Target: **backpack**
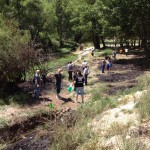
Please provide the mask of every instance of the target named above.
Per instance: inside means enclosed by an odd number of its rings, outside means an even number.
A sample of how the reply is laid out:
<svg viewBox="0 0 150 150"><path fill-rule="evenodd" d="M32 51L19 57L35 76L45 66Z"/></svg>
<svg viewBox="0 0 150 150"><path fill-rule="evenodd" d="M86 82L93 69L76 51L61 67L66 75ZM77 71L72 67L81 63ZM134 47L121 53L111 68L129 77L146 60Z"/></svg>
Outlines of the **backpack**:
<svg viewBox="0 0 150 150"><path fill-rule="evenodd" d="M35 74L32 80L32 83L35 84Z"/></svg>

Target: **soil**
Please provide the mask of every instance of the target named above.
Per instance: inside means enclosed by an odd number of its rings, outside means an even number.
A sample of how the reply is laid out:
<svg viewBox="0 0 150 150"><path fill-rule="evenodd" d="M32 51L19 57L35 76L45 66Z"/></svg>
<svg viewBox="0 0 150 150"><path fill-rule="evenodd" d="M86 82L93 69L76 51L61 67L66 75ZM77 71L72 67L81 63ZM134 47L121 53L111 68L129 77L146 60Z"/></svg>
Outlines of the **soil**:
<svg viewBox="0 0 150 150"><path fill-rule="evenodd" d="M41 150L45 150L53 143L54 139L55 131L58 125L60 126L65 123L65 124L68 128L74 126L78 118L76 112L70 109L69 109L62 112L63 111L52 111L51 114L40 114L39 116L35 116L23 122L21 122L7 128L1 129L0 130L0 136L1 140L2 140L9 143L14 143L12 144L11 144L2 150L36 150L34 149ZM45 125L43 124L47 124L47 128L49 128L49 132L48 135L46 134L43 135L39 133L41 131L36 130L36 127L40 125Z"/></svg>
<svg viewBox="0 0 150 150"><path fill-rule="evenodd" d="M144 72L142 71L141 70L141 64L139 64L139 58L134 56L122 56L124 57L120 60L114 62L113 66L109 73L106 73L102 74L100 70L100 62L101 58L98 58L94 59L90 62L91 66L91 71L93 67L94 68L92 73L90 73L89 79L93 84L88 84L90 85L85 87L91 89L92 89L94 85L94 81L95 82L104 82L108 83L108 90L106 94L112 95L114 94L119 90L125 90L125 89L134 87L137 83L136 79L139 76ZM34 117L29 119L25 122L26 121L22 121L19 123L17 123L12 126L1 129L0 130L0 135L1 141L3 140L7 142L7 141L11 141L18 141L17 142L6 148L3 150L30 150L34 149L41 150L46 150L48 147L53 141L53 136L51 137L43 136L39 139L36 138L37 133L33 132L29 134L20 140L16 140L22 136L23 135L36 128L36 126L45 123L45 118L49 118L49 116L37 116L34 119ZM64 80L63 85L63 89L61 93L62 99L58 101L55 97L55 88L52 76L49 76L47 85L44 88L41 95L40 100L38 103L34 101L31 99L27 105L28 109L29 112L40 108L45 109L49 103L53 103L56 109L58 109L62 111L65 109L73 110L76 109L79 104L74 103L74 100L73 93L68 93L67 88L69 84L67 80ZM32 81L28 81L19 85L20 88L29 93L32 95L33 93L34 87ZM8 118L15 119L18 114L22 113L25 111L27 111L26 108L20 110L16 110L12 116L10 112L7 113ZM87 93L85 97L85 101L88 101L91 95ZM73 123L74 125L74 120L71 116L70 123L73 119ZM72 127L72 122L71 125ZM68 127L70 126L69 124Z"/></svg>

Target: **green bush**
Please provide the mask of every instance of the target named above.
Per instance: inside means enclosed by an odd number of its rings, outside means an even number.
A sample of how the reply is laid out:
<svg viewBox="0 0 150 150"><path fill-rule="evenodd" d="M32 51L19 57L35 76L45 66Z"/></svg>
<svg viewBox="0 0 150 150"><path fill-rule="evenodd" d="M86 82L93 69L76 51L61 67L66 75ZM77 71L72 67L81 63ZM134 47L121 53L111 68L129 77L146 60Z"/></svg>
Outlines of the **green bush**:
<svg viewBox="0 0 150 150"><path fill-rule="evenodd" d="M28 104L29 100L31 99L31 95L27 94L29 93L21 92L16 92L18 93L10 94L8 95L7 93L3 93L3 95L1 95L0 100L0 105L7 105L16 104L24 106L24 105Z"/></svg>
<svg viewBox="0 0 150 150"><path fill-rule="evenodd" d="M143 95L140 99L137 105L138 110L141 117L142 118L150 118L150 91L149 91Z"/></svg>
<svg viewBox="0 0 150 150"><path fill-rule="evenodd" d="M35 54L33 50L28 46L28 42L29 38L27 33L19 31L18 28L17 23L14 22L16 21L4 20L0 15L0 75L1 73L0 77L1 87L8 82L17 82L21 80L25 75L26 70L28 70L34 60L33 57L34 59Z"/></svg>
<svg viewBox="0 0 150 150"><path fill-rule="evenodd" d="M102 113L103 111L107 109L116 107L116 101L113 100L113 99L106 97L102 97L102 94L105 93L103 92L107 90L107 87L106 86L101 84L102 85L98 86L93 89L92 98L91 100L83 105L83 107L79 108L80 114L82 114L84 116L91 118L97 115L98 114Z"/></svg>
<svg viewBox="0 0 150 150"><path fill-rule="evenodd" d="M101 56L105 56L103 57L108 56L112 55L112 50L110 49L106 49L103 51L102 52L100 55Z"/></svg>

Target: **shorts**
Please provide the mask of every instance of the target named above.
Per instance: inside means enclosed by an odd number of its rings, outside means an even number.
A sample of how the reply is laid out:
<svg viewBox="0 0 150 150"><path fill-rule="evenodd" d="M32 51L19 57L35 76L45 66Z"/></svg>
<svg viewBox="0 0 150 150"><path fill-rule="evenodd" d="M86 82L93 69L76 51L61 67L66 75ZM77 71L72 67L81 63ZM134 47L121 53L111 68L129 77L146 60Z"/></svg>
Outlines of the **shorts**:
<svg viewBox="0 0 150 150"><path fill-rule="evenodd" d="M76 94L84 95L84 88L82 87L76 87Z"/></svg>
<svg viewBox="0 0 150 150"><path fill-rule="evenodd" d="M112 63L111 64L110 62L109 67L112 67Z"/></svg>

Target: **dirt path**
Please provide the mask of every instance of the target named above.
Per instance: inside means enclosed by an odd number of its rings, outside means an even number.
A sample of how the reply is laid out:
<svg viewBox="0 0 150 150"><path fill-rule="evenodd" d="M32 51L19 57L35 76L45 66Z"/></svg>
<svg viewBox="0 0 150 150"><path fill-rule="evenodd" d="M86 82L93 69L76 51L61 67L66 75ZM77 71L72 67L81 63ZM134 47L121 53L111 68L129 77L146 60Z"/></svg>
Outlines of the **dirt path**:
<svg viewBox="0 0 150 150"><path fill-rule="evenodd" d="M110 72L109 73L105 72L106 73L102 74L100 69L101 63L101 58L97 56L93 58L89 58L87 54L86 59L90 68L90 73L88 79L88 84L85 88L85 102L91 99L91 92L95 87L97 82L106 83L108 88L108 89L107 93L103 93L106 95L110 95L114 94L119 90L124 90L127 88L132 88L137 83L136 78L142 74L142 71L140 71L139 66L136 65L136 60L134 64L132 61L128 61L136 58L137 57L133 55L127 56L129 57L123 56L122 59L115 62ZM48 83L44 90L43 90L41 94L40 101L30 106L28 105L24 107L16 106L7 106L7 105L1 108L0 109L0 118L5 118L7 122L10 122L10 124L14 124L17 122L21 122L21 120L27 119L27 117L34 115L38 112L46 111L50 111L49 110L48 104L53 103L56 110L57 109L64 109L68 108L76 110L75 109L82 103L74 103L75 98L74 96L74 92L69 93L67 90L69 83L68 81L64 79L63 81L63 85L61 93L61 96L64 98L61 100L57 100L55 96L54 87L54 83ZM74 64L79 65L84 61L80 59ZM79 96L79 100L80 102L80 98Z"/></svg>
<svg viewBox="0 0 150 150"><path fill-rule="evenodd" d="M108 74L107 72L103 74L101 73L100 68L101 63L100 62L101 58L99 57L90 58L86 57L87 62L88 60L88 64L90 67L90 72L91 72L88 79L89 85L84 87L86 92L85 95L85 102L89 100L91 96L90 94L91 88L92 90L95 85L94 83L99 82L104 82L108 83L108 93L106 94L114 94L119 90L123 90L127 88L132 88L136 83L136 77L143 73L137 68L139 67L135 67L135 64L129 63L128 62L129 59L132 59L136 57L133 55L127 56L129 57L124 56L123 55L122 60L118 60L113 66L110 72ZM2 123L5 121L10 123L11 124L15 123L16 121L20 121L28 116L32 115L43 110L49 110L48 104L53 103L55 108L58 109L63 109L67 108L76 109L79 104L80 106L80 103L76 103L72 102L75 100L74 93L74 92L68 93L67 88L70 83L66 80L64 78L63 83L62 90L60 95L62 96L62 100L57 100L55 96L55 94L54 83L51 83L47 84L46 88L42 91L40 99L40 101L30 106L28 105L24 107L17 106L13 106L5 105L4 107L0 107L0 119ZM76 62L75 63L76 65L80 65L83 61L84 60L80 59ZM79 96L79 100L80 102L80 98Z"/></svg>
<svg viewBox="0 0 150 150"><path fill-rule="evenodd" d="M49 109L48 104L53 103L55 109L65 109L67 108L76 109L78 104L73 103L74 96L73 95L74 92L70 93L67 90L67 88L70 83L66 80L64 79L63 81L61 94L62 98L62 100L57 100L56 98L55 91L54 86L55 88L54 82L47 83L46 87L42 90L40 98L40 101L36 102L32 99L26 106L14 105L15 106L9 105L0 106L0 127L2 127L6 125L10 125L16 123L16 122L20 122L28 117L32 116L35 114L44 110L45 111L49 111ZM93 47L84 49L84 51L77 51L78 59L74 62L73 63L77 65L81 62L82 62L81 58L81 54L83 56L87 54L90 50ZM25 86L32 86L30 82L20 85L26 88L30 88ZM65 66L61 68L64 70L67 69ZM64 73L66 72L65 70ZM32 90L32 87L31 88Z"/></svg>

